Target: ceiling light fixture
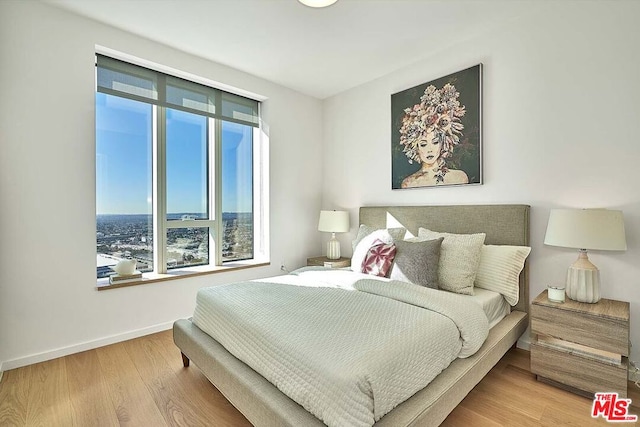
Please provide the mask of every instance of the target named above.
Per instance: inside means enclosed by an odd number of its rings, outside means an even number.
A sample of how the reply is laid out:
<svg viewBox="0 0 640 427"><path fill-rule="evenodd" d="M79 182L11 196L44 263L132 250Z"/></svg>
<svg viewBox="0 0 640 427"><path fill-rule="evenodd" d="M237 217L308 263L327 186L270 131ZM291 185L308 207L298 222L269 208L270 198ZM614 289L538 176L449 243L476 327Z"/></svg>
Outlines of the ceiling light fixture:
<svg viewBox="0 0 640 427"><path fill-rule="evenodd" d="M335 3L338 0L297 0L301 3L307 6L315 8L320 8L329 6Z"/></svg>

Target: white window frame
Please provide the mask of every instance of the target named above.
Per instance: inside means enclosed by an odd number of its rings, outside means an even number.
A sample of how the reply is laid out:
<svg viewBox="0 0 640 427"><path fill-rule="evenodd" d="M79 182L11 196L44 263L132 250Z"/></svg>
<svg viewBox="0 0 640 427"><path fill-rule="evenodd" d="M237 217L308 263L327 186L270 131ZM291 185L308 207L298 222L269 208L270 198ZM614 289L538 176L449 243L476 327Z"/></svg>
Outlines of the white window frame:
<svg viewBox="0 0 640 427"><path fill-rule="evenodd" d="M166 189L166 111L166 107L151 104L153 109L152 139L153 223L154 252L153 257L154 273L145 273L145 278L156 279L166 275L177 274L181 276L188 272L198 273L238 268L269 263L269 199L268 195L269 183L269 139L261 119L259 125L252 128L253 160L253 259L222 261L222 244L224 240L222 213L222 118L207 117L208 130L209 218L194 220L167 220ZM205 228L209 227L209 265L204 265L167 269L167 231L173 228ZM241 90L171 68L144 60L104 47L96 46L96 53L183 79L208 86L258 101L258 110L265 98L256 94ZM98 287L108 284L108 278L98 279ZM262 111L258 111L259 118ZM217 243L214 236L218 236Z"/></svg>

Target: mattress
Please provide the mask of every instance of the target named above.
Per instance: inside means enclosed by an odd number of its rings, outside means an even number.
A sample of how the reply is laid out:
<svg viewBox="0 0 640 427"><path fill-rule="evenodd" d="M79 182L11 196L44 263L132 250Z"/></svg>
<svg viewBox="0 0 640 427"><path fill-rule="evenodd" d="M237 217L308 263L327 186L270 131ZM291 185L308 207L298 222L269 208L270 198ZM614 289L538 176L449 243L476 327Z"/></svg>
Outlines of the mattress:
<svg viewBox="0 0 640 427"><path fill-rule="evenodd" d="M387 283L359 273L334 271L324 273L309 271L275 278L206 288L199 291L193 323L224 346L228 351L251 367L292 399L330 426L369 426L400 403L424 387L456 358L470 356L481 346L488 333L488 322L479 302L467 304L459 295L424 288L403 282Z"/></svg>

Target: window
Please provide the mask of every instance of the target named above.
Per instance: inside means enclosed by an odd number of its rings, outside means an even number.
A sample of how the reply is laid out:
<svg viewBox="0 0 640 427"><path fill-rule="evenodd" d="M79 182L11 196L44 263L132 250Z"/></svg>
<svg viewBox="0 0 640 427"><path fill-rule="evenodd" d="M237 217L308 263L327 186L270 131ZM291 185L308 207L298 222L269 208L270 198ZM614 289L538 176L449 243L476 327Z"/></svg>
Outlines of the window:
<svg viewBox="0 0 640 427"><path fill-rule="evenodd" d="M96 173L97 279L113 274L111 267L124 258L137 259L139 271L161 273L171 270L200 266L218 266L235 261L263 261L267 260L265 216L266 150L261 145L265 140L259 126L259 102L198 83L97 54L96 125Z"/></svg>

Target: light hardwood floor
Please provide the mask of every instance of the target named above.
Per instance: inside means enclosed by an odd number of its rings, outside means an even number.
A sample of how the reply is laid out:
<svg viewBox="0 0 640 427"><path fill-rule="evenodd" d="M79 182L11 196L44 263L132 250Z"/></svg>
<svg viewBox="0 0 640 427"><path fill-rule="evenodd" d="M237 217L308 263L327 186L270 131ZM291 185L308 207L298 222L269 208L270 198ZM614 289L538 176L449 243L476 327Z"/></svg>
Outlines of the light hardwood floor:
<svg viewBox="0 0 640 427"><path fill-rule="evenodd" d="M0 387L0 426L216 426L249 426L248 421L216 390L193 364L188 368L183 368L179 350L173 344L171 330L116 344L5 372ZM444 422L443 426L582 426L607 424L603 419L593 420L590 416L591 400L570 393L536 381L529 369L529 352L513 348L474 389ZM629 385L634 405L640 404L640 392ZM634 408L632 412L638 415L638 409Z"/></svg>

